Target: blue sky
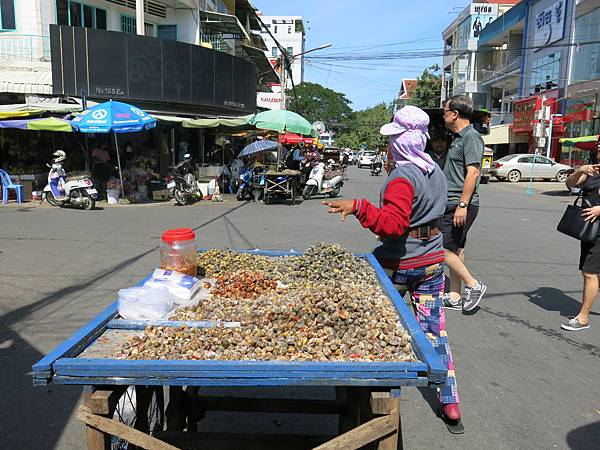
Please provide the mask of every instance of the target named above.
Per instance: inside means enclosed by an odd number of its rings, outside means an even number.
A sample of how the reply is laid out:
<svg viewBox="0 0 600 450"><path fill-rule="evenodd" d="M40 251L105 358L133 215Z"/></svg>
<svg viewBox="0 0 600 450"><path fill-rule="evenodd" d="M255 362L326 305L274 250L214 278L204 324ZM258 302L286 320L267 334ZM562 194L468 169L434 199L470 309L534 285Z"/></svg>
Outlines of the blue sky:
<svg viewBox="0 0 600 450"><path fill-rule="evenodd" d="M350 54L396 51L423 50L442 51L441 33L456 16L456 12L468 4L468 0L298 0L253 0L253 4L266 15L302 15L305 22L307 50L331 42L333 47L311 54L317 56L332 54ZM305 81L315 82L345 94L352 102L353 109L363 109L383 101L390 102L399 90L402 78L414 78L422 73L423 69L435 63L442 64L442 57L384 61L307 61L305 65Z"/></svg>

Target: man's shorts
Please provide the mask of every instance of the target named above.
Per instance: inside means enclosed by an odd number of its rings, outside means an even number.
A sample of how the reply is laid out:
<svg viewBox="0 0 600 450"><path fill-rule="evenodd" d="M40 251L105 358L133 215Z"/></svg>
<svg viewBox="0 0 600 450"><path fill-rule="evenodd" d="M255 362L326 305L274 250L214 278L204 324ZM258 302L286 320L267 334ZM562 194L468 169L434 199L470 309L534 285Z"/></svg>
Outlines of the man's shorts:
<svg viewBox="0 0 600 450"><path fill-rule="evenodd" d="M445 249L452 251L457 251L464 248L466 244L467 236L469 230L473 224L478 214L478 206L469 205L467 208L467 216L465 225L461 227L454 227L454 216L457 206L458 205L448 205L442 218L440 227L443 235L443 245Z"/></svg>

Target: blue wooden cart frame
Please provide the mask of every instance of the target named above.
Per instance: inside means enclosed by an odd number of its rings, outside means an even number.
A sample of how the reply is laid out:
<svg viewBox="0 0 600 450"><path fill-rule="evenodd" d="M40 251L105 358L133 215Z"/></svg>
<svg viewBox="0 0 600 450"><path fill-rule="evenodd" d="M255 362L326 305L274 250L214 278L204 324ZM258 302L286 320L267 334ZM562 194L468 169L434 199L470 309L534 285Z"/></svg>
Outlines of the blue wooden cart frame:
<svg viewBox="0 0 600 450"><path fill-rule="evenodd" d="M142 325L115 319L117 315L117 302L113 303L32 367L34 385L61 384L92 385L123 385L206 386L366 386L378 387L423 386L443 383L447 376L447 368L422 330L415 317L381 266L371 254L360 255L365 258L374 269L381 286L396 308L401 322L412 338L412 347L420 361L412 362L329 362L235 361L129 360L77 358L79 354L98 339L105 331L112 328L127 329L141 329ZM266 250L235 250L270 257L300 255L298 252L265 251ZM162 322L167 326L190 325L202 327L216 326L214 322Z"/></svg>

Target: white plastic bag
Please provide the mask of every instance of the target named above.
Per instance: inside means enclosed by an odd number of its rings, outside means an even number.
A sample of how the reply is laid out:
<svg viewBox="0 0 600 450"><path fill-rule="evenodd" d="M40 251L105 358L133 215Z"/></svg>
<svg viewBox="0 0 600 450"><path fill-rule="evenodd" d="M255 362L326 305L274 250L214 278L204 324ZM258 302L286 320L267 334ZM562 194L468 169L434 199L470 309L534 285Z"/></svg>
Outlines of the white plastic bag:
<svg viewBox="0 0 600 450"><path fill-rule="evenodd" d="M118 312L121 317L127 320L163 320L167 318L173 306L174 298L168 289L164 287L155 288L145 286L141 287L135 287L119 290L118 297Z"/></svg>
<svg viewBox="0 0 600 450"><path fill-rule="evenodd" d="M181 306L188 306L192 303L191 299L201 286L200 280L195 277L171 270L155 269L149 280L144 283L144 286L152 288L167 288L171 294L175 297L174 303Z"/></svg>

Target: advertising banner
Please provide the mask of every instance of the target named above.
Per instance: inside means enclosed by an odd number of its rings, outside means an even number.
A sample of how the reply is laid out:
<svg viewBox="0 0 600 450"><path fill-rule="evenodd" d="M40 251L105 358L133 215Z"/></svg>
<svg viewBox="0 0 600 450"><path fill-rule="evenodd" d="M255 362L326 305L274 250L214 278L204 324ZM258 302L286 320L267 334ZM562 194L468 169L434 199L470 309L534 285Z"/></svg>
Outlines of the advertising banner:
<svg viewBox="0 0 600 450"><path fill-rule="evenodd" d="M498 17L498 4L480 3L472 3L470 7L471 20L470 39L478 39L483 29Z"/></svg>
<svg viewBox="0 0 600 450"><path fill-rule="evenodd" d="M260 108L265 108L273 110L277 110L281 109L282 100L281 93L269 92L257 92L257 99L256 106Z"/></svg>

